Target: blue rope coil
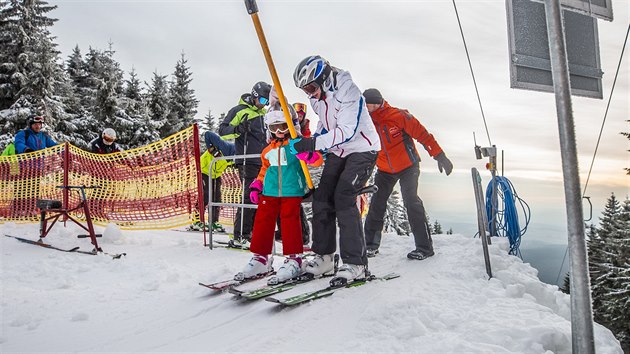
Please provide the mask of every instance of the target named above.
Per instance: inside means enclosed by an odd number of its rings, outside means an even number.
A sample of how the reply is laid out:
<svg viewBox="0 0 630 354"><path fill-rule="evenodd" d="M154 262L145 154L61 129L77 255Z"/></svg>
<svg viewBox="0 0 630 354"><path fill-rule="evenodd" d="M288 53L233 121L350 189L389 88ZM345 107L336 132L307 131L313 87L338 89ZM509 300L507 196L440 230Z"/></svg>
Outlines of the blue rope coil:
<svg viewBox="0 0 630 354"><path fill-rule="evenodd" d="M530 219L530 209L527 203L518 196L512 183L505 177L501 176L497 176L490 181L486 190L486 209L488 220L488 230L492 230L491 226L494 221L496 227L497 235L508 238L510 245L510 249L509 254L517 256L522 258L519 247L520 247L521 238L526 232ZM525 225L522 230L520 227L518 211L516 205L518 199L525 219ZM499 205L492 208L492 191L495 180L497 184L497 201Z"/></svg>

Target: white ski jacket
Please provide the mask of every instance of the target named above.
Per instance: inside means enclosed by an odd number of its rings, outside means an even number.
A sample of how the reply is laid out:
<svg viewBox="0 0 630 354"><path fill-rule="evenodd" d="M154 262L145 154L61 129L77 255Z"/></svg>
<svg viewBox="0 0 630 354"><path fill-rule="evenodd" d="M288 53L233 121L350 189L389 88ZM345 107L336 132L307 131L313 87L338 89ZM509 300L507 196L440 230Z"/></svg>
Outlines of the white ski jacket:
<svg viewBox="0 0 630 354"><path fill-rule="evenodd" d="M332 88L325 92L325 100L310 99L311 105L319 120L315 134L316 138L316 150L331 152L340 157L345 157L354 152L380 151L381 147L378 133L371 119L361 92L352 80L350 73L335 68L336 77L331 78L333 82Z"/></svg>

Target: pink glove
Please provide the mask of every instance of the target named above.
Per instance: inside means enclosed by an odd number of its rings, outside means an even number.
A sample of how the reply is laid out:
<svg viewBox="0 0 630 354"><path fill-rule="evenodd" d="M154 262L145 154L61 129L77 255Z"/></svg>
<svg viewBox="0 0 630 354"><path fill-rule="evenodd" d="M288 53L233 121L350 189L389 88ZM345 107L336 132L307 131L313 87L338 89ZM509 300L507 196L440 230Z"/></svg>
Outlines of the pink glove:
<svg viewBox="0 0 630 354"><path fill-rule="evenodd" d="M318 161L319 160L319 156L316 152L312 152L306 151L296 154L295 156L299 159L306 162L308 164L312 164Z"/></svg>
<svg viewBox="0 0 630 354"><path fill-rule="evenodd" d="M250 184L249 189L250 187L250 192L249 196L252 203L257 204L259 203L260 199L260 192L261 194L263 189L263 185L262 181L256 179Z"/></svg>

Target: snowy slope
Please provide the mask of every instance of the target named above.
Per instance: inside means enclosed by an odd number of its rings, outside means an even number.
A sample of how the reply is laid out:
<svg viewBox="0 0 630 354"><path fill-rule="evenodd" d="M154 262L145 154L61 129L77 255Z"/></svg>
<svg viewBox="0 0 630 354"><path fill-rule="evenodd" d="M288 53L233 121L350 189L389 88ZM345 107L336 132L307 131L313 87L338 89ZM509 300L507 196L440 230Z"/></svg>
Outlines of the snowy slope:
<svg viewBox="0 0 630 354"><path fill-rule="evenodd" d="M108 257L64 253L22 243L6 237L0 237L1 322L0 352L248 352L409 352L432 353L571 353L569 298L555 287L539 282L536 270L516 257L508 256L506 239L495 240L490 250L494 278L487 281L479 240L457 235L438 235L434 237L436 256L424 261L411 261L404 258L413 243L409 238L390 235L384 237L380 255L371 260L370 267L375 274L398 271L402 278L339 291L327 298L293 308L282 309L264 300L248 302L198 286L198 281L211 282L229 278L248 261L250 253L223 249L208 250L202 246L202 234L171 231L121 231L111 224L100 241L107 252L127 252L127 258L115 261ZM58 246L90 248L87 239L75 239L78 229L56 226L47 241ZM622 352L617 341L607 329L595 325L597 354ZM36 239L37 225L0 224L0 233ZM327 281L323 279L299 286L282 297L323 286ZM283 259L276 256L276 268Z"/></svg>

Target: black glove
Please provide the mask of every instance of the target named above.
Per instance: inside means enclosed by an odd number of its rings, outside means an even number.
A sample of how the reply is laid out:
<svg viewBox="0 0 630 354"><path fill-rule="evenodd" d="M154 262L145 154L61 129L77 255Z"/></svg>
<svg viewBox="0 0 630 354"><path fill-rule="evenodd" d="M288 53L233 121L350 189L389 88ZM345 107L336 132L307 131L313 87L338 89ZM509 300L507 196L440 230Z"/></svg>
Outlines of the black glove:
<svg viewBox="0 0 630 354"><path fill-rule="evenodd" d="M289 142L290 152L293 154L297 154L303 152L310 152L315 151L316 138L311 137L309 138L302 138L290 139Z"/></svg>
<svg viewBox="0 0 630 354"><path fill-rule="evenodd" d="M242 135L243 134L250 131L250 126L249 128L250 123L247 115L246 114L243 118L243 120L239 125L235 127L235 132Z"/></svg>
<svg viewBox="0 0 630 354"><path fill-rule="evenodd" d="M27 147L26 149L25 147L24 153L33 152L33 150L31 148Z"/></svg>
<svg viewBox="0 0 630 354"><path fill-rule="evenodd" d="M436 160L438 164L438 168L440 172L445 172L447 176L452 172L453 166L452 162L447 158L444 152L442 152L436 156L435 159Z"/></svg>

